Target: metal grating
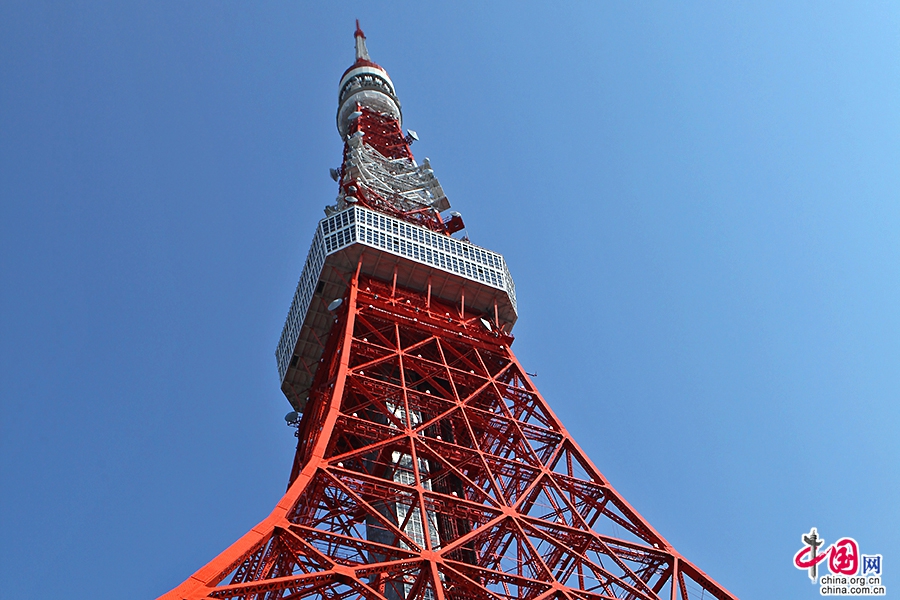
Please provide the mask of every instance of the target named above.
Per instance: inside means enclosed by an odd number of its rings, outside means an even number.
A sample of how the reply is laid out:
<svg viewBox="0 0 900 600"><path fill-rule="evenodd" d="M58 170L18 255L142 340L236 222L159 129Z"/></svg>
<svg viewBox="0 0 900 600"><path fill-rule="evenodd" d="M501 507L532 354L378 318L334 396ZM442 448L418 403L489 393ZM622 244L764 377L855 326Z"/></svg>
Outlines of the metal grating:
<svg viewBox="0 0 900 600"><path fill-rule="evenodd" d="M276 352L280 380L284 379L307 312L324 264L326 257L356 243L363 244L506 292L514 310L516 309L515 286L503 256L470 243L452 238L390 216L357 206L348 208L320 221L295 293Z"/></svg>
<svg viewBox="0 0 900 600"><path fill-rule="evenodd" d="M307 258L291 304L276 352L279 375L279 379L283 380L286 373L309 306L325 261L325 253L321 223L313 238Z"/></svg>

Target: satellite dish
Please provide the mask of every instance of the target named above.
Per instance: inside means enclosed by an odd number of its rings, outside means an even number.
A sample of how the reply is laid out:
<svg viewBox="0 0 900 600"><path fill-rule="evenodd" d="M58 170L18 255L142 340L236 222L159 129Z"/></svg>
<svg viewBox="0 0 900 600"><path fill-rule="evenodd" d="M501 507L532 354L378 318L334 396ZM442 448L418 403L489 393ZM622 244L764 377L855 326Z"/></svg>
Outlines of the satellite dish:
<svg viewBox="0 0 900 600"><path fill-rule="evenodd" d="M355 111L348 116L348 120L355 120L361 116L362 116L362 112L360 111Z"/></svg>
<svg viewBox="0 0 900 600"><path fill-rule="evenodd" d="M483 318L480 318L480 320L483 325L489 332L492 331L492 327L489 321Z"/></svg>
<svg viewBox="0 0 900 600"><path fill-rule="evenodd" d="M338 170L334 168L330 168L329 171L331 178L336 182L338 181L339 177L339 172Z"/></svg>
<svg viewBox="0 0 900 600"><path fill-rule="evenodd" d="M413 141L417 141L420 139L419 138L416 131L409 129L407 129L407 134Z"/></svg>
<svg viewBox="0 0 900 600"><path fill-rule="evenodd" d="M355 203L357 202L357 198L352 196L347 196L346 195L345 200L347 203Z"/></svg>
<svg viewBox="0 0 900 600"><path fill-rule="evenodd" d="M286 422L290 424L291 423L297 422L299 419L299 413L295 411L291 411L286 414L284 418Z"/></svg>
<svg viewBox="0 0 900 600"><path fill-rule="evenodd" d="M330 303L327 308L328 311L333 312L339 307L340 307L343 302L342 298L337 298Z"/></svg>

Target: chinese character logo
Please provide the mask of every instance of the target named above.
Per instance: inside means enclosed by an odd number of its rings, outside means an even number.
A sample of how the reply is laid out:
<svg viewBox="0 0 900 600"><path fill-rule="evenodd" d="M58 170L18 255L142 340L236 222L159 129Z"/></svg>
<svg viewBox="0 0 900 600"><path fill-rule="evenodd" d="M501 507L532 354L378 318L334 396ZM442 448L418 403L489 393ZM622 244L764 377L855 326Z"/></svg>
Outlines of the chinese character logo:
<svg viewBox="0 0 900 600"><path fill-rule="evenodd" d="M794 556L794 564L797 569L806 570L812 583L819 584L819 594L823 596L886 596L886 587L882 581L883 558L881 554L861 554L856 540L849 537L841 538L827 546L814 527L808 533L801 534L802 547ZM822 571L827 563L828 571L820 573L820 564Z"/></svg>
<svg viewBox="0 0 900 600"><path fill-rule="evenodd" d="M830 547L829 568L833 574L854 575L858 572L859 561L858 544L851 538L842 538Z"/></svg>
<svg viewBox="0 0 900 600"><path fill-rule="evenodd" d="M852 538L842 538L826 548L822 553L818 552L819 547L824 544L824 539L820 538L815 527L808 534L801 535L801 540L804 546L794 557L794 564L799 569L806 569L812 582L816 584L818 577L817 566L827 558L829 568L832 574L849 575L855 575L858 571L860 558L857 542Z"/></svg>
<svg viewBox="0 0 900 600"><path fill-rule="evenodd" d="M867 555L863 554L861 557L862 570L861 575L866 576L872 575L879 576L881 575L882 559L882 555Z"/></svg>

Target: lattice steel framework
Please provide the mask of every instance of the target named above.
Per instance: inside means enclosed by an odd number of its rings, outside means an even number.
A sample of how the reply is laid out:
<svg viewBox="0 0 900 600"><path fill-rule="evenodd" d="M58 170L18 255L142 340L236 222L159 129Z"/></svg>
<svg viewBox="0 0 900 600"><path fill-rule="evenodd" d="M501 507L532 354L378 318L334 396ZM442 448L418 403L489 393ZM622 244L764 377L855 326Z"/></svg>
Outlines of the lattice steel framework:
<svg viewBox="0 0 900 600"><path fill-rule="evenodd" d="M485 327L479 315L462 315L459 307L436 302L423 295L357 275L349 284L348 300L340 309L299 430L300 438L290 487L271 516L166 598L274 599L289 598L395 600L588 600L604 598L734 598L670 546L608 483L562 426L510 350L511 337Z"/></svg>
<svg viewBox="0 0 900 600"><path fill-rule="evenodd" d="M292 311L278 350L284 393L303 413L298 422L298 446L287 492L270 516L163 599L462 600L736 599L680 554L617 493L562 426L510 350L515 312L514 288L404 253L401 245L363 244L357 233L338 246L312 250L319 271L300 279L305 306ZM390 168L379 171L379 200L373 201L372 164L388 160L394 175L418 169L399 129L399 103L377 119L357 100L373 90L395 101L392 84L369 59L361 30L357 29L357 71L378 84L350 80L341 95L361 104L354 114L342 105L338 112L357 123L338 123L346 143L336 216L355 203L375 212L390 204L387 214L416 228L403 234L422 243L442 229L436 213L391 199ZM394 191L420 194L422 208L431 199L450 207L429 170L407 177L414 183ZM317 234L318 244L338 230L327 218ZM359 131L379 126L362 149ZM311 381L300 402L293 382ZM370 162L363 168L347 159L355 152ZM329 302L324 282L342 301ZM292 375L300 363L307 379ZM440 290L431 284L442 276ZM372 104L385 107L383 97Z"/></svg>

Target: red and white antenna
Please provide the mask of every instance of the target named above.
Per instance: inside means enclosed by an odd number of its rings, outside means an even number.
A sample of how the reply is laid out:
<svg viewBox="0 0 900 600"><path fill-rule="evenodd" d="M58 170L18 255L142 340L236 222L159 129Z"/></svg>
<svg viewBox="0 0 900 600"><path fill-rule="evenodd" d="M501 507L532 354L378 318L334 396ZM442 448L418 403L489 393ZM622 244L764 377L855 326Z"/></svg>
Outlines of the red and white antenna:
<svg viewBox="0 0 900 600"><path fill-rule="evenodd" d="M356 49L356 57L357 61L363 60L364 61L369 61L370 59L366 46L366 37L360 26L358 18L356 21L355 39Z"/></svg>

